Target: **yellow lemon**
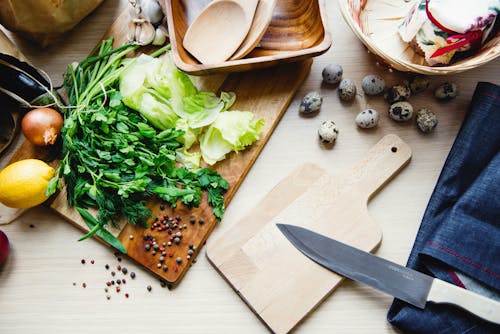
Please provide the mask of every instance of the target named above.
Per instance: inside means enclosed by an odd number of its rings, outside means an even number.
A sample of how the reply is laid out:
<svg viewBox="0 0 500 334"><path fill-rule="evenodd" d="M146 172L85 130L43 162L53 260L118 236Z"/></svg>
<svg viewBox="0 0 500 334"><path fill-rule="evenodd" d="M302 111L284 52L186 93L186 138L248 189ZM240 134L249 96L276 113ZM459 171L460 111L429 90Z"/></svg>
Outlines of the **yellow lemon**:
<svg viewBox="0 0 500 334"><path fill-rule="evenodd" d="M9 207L16 208L27 208L35 206L42 203L47 199L46 192L47 187L50 180L55 174L55 170L43 161L36 159L21 160L9 165L0 172L0 202Z"/></svg>

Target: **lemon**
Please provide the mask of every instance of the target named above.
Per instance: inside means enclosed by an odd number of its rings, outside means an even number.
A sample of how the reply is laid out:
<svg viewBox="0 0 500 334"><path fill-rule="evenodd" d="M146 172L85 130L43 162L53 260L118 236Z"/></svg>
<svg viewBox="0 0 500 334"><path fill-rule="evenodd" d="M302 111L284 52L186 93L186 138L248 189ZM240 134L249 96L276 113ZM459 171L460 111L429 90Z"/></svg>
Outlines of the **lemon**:
<svg viewBox="0 0 500 334"><path fill-rule="evenodd" d="M29 208L42 203L47 199L46 191L49 181L55 175L55 170L43 161L36 159L24 159L11 164L5 168L0 173L0 202L9 207L16 208Z"/></svg>

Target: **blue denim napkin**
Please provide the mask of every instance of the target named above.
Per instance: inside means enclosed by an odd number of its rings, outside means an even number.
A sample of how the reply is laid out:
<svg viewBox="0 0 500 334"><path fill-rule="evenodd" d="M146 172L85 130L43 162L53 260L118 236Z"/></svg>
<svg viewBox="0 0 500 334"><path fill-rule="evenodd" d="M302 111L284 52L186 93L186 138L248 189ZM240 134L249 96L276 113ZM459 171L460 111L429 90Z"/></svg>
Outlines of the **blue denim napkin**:
<svg viewBox="0 0 500 334"><path fill-rule="evenodd" d="M442 170L427 207L408 261L407 266L454 284L482 294L494 299L499 298L500 291L500 86L489 83L480 82L476 88L467 114ZM500 333L500 326L484 321L453 305L428 303L425 309L421 310L399 300L395 299L388 313L388 321L406 333Z"/></svg>

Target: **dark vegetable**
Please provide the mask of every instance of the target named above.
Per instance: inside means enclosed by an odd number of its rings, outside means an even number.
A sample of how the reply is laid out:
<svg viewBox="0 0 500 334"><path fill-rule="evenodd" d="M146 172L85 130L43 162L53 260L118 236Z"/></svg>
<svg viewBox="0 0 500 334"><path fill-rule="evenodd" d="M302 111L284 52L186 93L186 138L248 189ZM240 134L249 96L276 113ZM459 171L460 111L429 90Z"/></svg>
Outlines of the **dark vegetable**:
<svg viewBox="0 0 500 334"><path fill-rule="evenodd" d="M0 53L0 91L14 99L24 104L31 103L40 96L50 92L50 88L51 86L47 79L35 68L27 63L7 54Z"/></svg>
<svg viewBox="0 0 500 334"><path fill-rule="evenodd" d="M0 92L0 104L2 111L0 111L0 156L10 145L14 139L18 129L18 125L17 118L14 117L13 111L17 109L17 104L5 95Z"/></svg>
<svg viewBox="0 0 500 334"><path fill-rule="evenodd" d="M37 146L42 146L53 145L58 137L63 126L63 117L59 112L51 108L37 108L28 112L23 118L21 125L23 133L28 140L33 144Z"/></svg>
<svg viewBox="0 0 500 334"><path fill-rule="evenodd" d="M0 266L5 262L9 254L9 241L6 235L3 231L0 230Z"/></svg>

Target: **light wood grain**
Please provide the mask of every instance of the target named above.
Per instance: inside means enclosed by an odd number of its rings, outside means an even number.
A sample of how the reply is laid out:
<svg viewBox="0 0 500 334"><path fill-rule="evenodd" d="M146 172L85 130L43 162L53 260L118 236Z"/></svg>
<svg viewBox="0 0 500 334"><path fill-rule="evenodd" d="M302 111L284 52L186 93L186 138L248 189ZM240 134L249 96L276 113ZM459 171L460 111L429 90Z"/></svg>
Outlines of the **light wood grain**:
<svg viewBox="0 0 500 334"><path fill-rule="evenodd" d="M498 59L475 69L454 75L432 77L430 89L410 98L414 107L429 107L438 115L439 125L431 135L420 134L414 123L398 124L386 116L387 105L381 97L365 97L361 91L353 103L343 103L338 99L336 87L321 84L321 71L328 63L342 63L345 78L354 80L359 85L364 75L371 73L380 74L390 86L408 79L407 75L389 71L379 66L343 20L336 1L326 1L327 22L334 37L334 44L329 51L315 59L310 73L233 198L221 223L216 226L210 238L215 240L225 235L254 208L277 183L306 161L313 162L334 176L349 169L386 133L395 133L413 148L412 161L368 204L369 212L383 232L383 240L375 254L404 265L412 246L427 203L450 148L459 129L477 82L486 80L500 85L500 63ZM172 290L162 289L156 277L136 264L125 259L120 263L138 274L136 280L127 282L130 298L126 299L122 294L112 293L109 301L105 299L104 284L112 275L102 267L107 263L115 266L118 262L108 248L93 240L77 242L82 233L48 209L36 208L27 212L12 224L0 227L11 240L12 252L5 266L0 269L0 326L2 334L35 333L122 333L163 332L220 334L225 333L253 334L269 332L203 255L199 257L179 286ZM340 287L297 326L293 333L318 334L329 333L378 334L399 333L386 321L386 313L392 301L391 297L346 279ZM19 38L14 38L23 53L35 64L49 73L56 84L60 84L68 62L83 59L91 48L101 39L109 25L129 2L107 1L66 37L65 43L42 50ZM317 129L322 120L333 119L341 129L336 144L328 150L317 142ZM314 89L324 97L320 114L310 118L301 117L297 110L303 96ZM379 127L367 131L357 128L354 122L355 115L365 107L376 108L381 114ZM459 84L461 94L454 100L439 104L432 96L433 88L444 81L453 81ZM2 168L7 162L9 155L0 160ZM150 294L145 288L149 283L154 288ZM80 262L81 258L88 259L84 267ZM95 261L94 266L87 263L92 257ZM88 285L85 290L80 285L85 281ZM0 215L4 214L6 208L0 208Z"/></svg>
<svg viewBox="0 0 500 334"><path fill-rule="evenodd" d="M397 136L387 135L369 151L364 159L342 175L332 176L313 165L302 166L281 182L252 210L251 214L236 224L232 230L207 245L207 255L210 260L248 305L265 323L274 333L287 333L293 328L337 287L342 280L341 276L333 274L302 255L285 237L277 228L276 224L283 223L306 227L366 251L373 251L379 244L382 238L381 228L369 217L366 205L369 198L410 160L412 150ZM311 169L312 177L308 175ZM305 180L310 182L305 186Z"/></svg>

